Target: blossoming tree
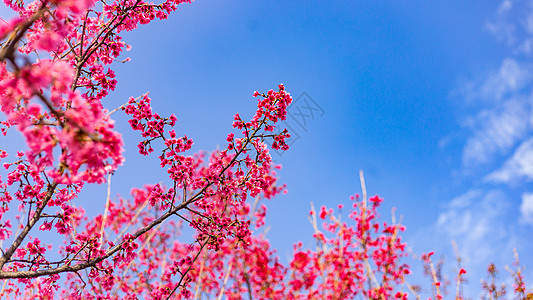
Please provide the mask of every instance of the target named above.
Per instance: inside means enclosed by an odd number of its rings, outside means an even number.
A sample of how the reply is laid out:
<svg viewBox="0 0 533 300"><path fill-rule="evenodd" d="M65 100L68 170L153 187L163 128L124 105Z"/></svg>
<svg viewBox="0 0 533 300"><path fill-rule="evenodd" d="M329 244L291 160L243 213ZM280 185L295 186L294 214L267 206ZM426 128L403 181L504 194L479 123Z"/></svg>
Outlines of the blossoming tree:
<svg viewBox="0 0 533 300"><path fill-rule="evenodd" d="M169 0L156 4L138 0L39 0L29 3L19 0L3 0L19 16L0 22L0 105L2 113L1 130L5 140L18 132L23 137L24 147L12 153L0 149L0 157L6 170L0 181L0 294L3 298L128 299L222 299L350 299L359 295L369 299L406 299L409 291L416 296L416 290L404 281L410 267L399 260L407 251L399 233L405 229L393 220L390 224L378 222L377 209L383 199L353 196L348 223L331 209L311 210L310 217L317 246L313 251L297 244L292 258L286 267L279 261L264 236L251 233L263 226L267 210L261 199L270 199L285 189L278 183L267 143L274 149L288 150L285 140L291 137L286 129L275 131L275 126L286 117L286 110L292 99L283 85L264 93L254 92L258 108L251 120L244 120L236 113L225 147L210 154L190 154L193 141L185 136L178 136L172 128L178 119L173 115L162 116L152 111L148 95L132 97L119 108L108 108L104 100L115 88L117 81L111 66L128 47L120 35L157 19L164 19L181 4L191 0ZM78 195L87 183L109 184L110 176L124 162L122 137L115 129L111 115L120 110L128 116L131 129L140 133L139 154L148 155L157 150L161 168L168 172L167 186L148 182L144 187L132 187L130 198L107 199L100 215L92 216L85 213ZM433 272L435 298L443 298L429 254L423 258ZM179 241L183 225L194 230L192 242ZM63 242L53 247L51 240Z"/></svg>
<svg viewBox="0 0 533 300"><path fill-rule="evenodd" d="M275 176L265 140L274 139L273 147L287 149L284 139L290 136L286 130L277 135L272 133L275 123L284 119L291 97L280 84L279 91L253 95L260 98L255 116L246 123L236 114L233 127L238 129L243 136L228 135L226 150L213 152L208 158L201 155L184 155L193 142L185 136L179 138L171 128L176 122L176 116L163 117L151 111L150 98L146 95L131 99L120 108L130 116L131 129L140 131L143 140L139 143L139 153L146 155L153 151L152 144L161 143L160 167L165 169L172 183L169 189L158 184L132 190L133 201L112 202L109 198L102 215L89 219L75 200L85 183L104 183L107 176L123 163L121 136L114 129L110 111L106 109L103 100L116 86L115 74L109 67L127 46L119 35L157 18L165 19L184 0L168 1L158 4L139 1L46 1L27 3L20 1L4 1L20 16L1 23L0 36L3 42L0 54L0 105L6 118L2 123L2 133L7 136L9 129L21 132L27 147L8 158L7 151L0 152L8 173L2 182L0 238L8 246L2 249L0 278L5 279L2 293L20 297L23 290L29 295L37 294L45 298L54 294L63 273L69 287L61 291L62 296L86 298L91 293L100 296L110 294L118 279L125 285L131 268L138 272L141 267L152 273L155 266L143 256L154 250L165 251L174 244L167 238L175 236L175 218L185 219L197 233L195 237L200 248L218 249L228 237L245 243L250 234L249 223L242 215L248 197L262 196L270 198L282 189L275 185ZM186 247L168 257L169 263L161 265L164 280L144 291L154 297L170 296L180 287L184 287L194 251ZM41 231L53 231L66 242L53 256L47 253L53 248L38 239ZM137 288L127 294L143 294ZM132 262L139 257L139 265ZM20 226L11 224L16 219ZM150 244L161 240L161 245Z"/></svg>

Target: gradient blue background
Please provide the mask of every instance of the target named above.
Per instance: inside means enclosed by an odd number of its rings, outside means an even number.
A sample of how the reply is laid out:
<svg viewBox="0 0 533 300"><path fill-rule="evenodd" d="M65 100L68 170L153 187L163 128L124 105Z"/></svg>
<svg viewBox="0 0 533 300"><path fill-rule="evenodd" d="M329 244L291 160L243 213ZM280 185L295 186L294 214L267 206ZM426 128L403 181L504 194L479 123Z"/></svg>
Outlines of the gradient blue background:
<svg viewBox="0 0 533 300"><path fill-rule="evenodd" d="M235 113L250 117L255 110L256 101L251 97L254 90L264 92L282 82L295 98L305 92L323 109L324 114L309 121L305 129L297 128L300 138L283 157L273 156L283 166L279 179L288 185L289 192L268 203L269 238L283 261L292 253L292 245L301 240L310 247L312 230L307 220L310 204L332 206L349 203L348 196L360 192L358 170L364 170L369 194L377 194L386 199L381 213L384 220L390 220L390 209L395 206L407 229L405 237L414 253L434 251L446 257L445 271L453 282L455 263L451 240L456 241L468 272L467 295L476 298L487 263L497 262L502 280L509 278L502 267L513 262L512 248L517 248L526 267L525 276L532 280L533 218L533 140L532 85L533 1L255 1L214 1L198 0L189 5L182 5L167 21L157 21L127 35L125 40L134 47L128 54L133 61L115 67L119 81L118 87L106 104L111 110L133 96L149 91L156 111L164 115L174 113L178 116L177 132L195 140L194 150L211 150L224 143ZM127 194L132 186L165 181L165 173L157 169L157 159L140 157L135 153L139 136L128 133L125 137L127 163L113 178L113 193ZM84 195L95 204L85 205L92 214L101 211L105 200L105 186L91 187ZM125 119L117 114L117 129L128 132ZM429 280L415 275L411 281L429 286Z"/></svg>

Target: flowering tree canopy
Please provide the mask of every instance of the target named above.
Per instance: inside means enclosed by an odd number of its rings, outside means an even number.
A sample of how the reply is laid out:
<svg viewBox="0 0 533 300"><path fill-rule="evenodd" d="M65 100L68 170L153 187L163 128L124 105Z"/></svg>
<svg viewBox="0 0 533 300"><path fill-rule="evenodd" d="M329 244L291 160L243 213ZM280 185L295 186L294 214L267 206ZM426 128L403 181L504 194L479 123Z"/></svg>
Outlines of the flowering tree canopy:
<svg viewBox="0 0 533 300"><path fill-rule="evenodd" d="M75 199L86 183L101 183L124 162L122 136L115 131L113 122L103 100L116 85L115 73L109 67L127 47L120 34L156 19L164 19L184 1L168 1L158 4L135 1L102 2L70 1L36 1L27 5L21 1L5 1L20 16L1 24L0 37L3 41L0 54L1 108L6 117L2 130L4 137L12 127L23 135L27 148L17 152L13 158L4 150L1 155L8 173L2 182L1 240L10 246L5 248L0 259L0 279L18 279L5 282L2 293L21 297L21 283L28 296L34 294L33 287L45 298L54 294L62 273L69 288L61 291L62 296L85 298L89 295L112 295L112 289L121 286L118 294L139 295L145 293L157 298L170 295L179 287L185 287L188 269L194 260L193 247L174 243L177 229L176 219L184 219L196 232L195 237L200 248L219 250L228 237L248 247L250 236L250 223L246 216L248 197L272 197L284 188L276 185L274 167L264 140L272 139L274 148L287 150L285 139L291 136L286 130L277 135L272 133L276 123L284 119L291 98L282 85L266 94L254 93L259 98L257 111L252 120L245 122L236 114L233 126L240 135L228 134L226 149L213 152L208 158L201 154L186 154L194 142L185 136L179 138L172 128L178 119L173 115L163 117L152 111L149 97L145 95L131 99L120 108L129 116L131 128L140 132L139 154L146 155L154 151L151 145L159 143L163 149L159 156L161 168L165 169L173 185L169 188L156 184L132 190L132 200L108 201L102 215L89 219ZM41 231L52 231L64 239L64 245L50 254L52 247L37 237ZM132 269L136 275L141 269L155 276L155 268L161 268L160 280L152 284L152 279L129 275ZM147 260L154 254L168 253L170 248L176 248L166 264ZM139 288L148 282L152 285L142 293ZM12 225L11 220L16 220L20 225Z"/></svg>
<svg viewBox="0 0 533 300"><path fill-rule="evenodd" d="M260 199L270 199L286 189L277 183L276 172L267 144L277 150L287 150L288 129L274 130L285 117L292 98L283 85L264 93L254 92L258 110L249 121L236 114L224 148L209 153L191 153L192 139L175 133L176 115L162 116L152 110L149 95L133 96L119 108L108 108L104 100L117 86L116 75L110 67L116 61L128 61L120 56L128 47L121 35L155 19L165 19L182 4L191 0L169 0L156 4L139 0L39 0L29 3L19 0L3 0L19 16L0 23L0 107L3 114L1 129L4 137L18 133L23 137L24 147L12 153L0 149L0 157L6 172L0 180L0 261L1 297L8 299L32 298L99 299L221 299L350 299L359 295L369 299L404 299L417 291L404 280L411 268L399 260L408 253L400 234L405 229L400 223L379 223L377 211L382 199L353 196L347 222L331 208L311 209L310 219L314 229L315 249L305 249L301 243L294 246L294 254L287 265L282 264L264 236L251 233L264 226L267 209ZM169 186L149 182L143 187L132 187L131 197L114 199L108 196L100 215L87 215L78 196L87 183L109 184L110 175L124 163L122 136L115 130L111 115L119 110L128 115L130 128L140 133L139 154L150 155L157 150L160 166L168 175ZM429 254L423 259L431 269L434 280L434 298L443 298ZM184 225L193 229L193 240L186 242L179 239ZM63 242L54 248L52 241Z"/></svg>

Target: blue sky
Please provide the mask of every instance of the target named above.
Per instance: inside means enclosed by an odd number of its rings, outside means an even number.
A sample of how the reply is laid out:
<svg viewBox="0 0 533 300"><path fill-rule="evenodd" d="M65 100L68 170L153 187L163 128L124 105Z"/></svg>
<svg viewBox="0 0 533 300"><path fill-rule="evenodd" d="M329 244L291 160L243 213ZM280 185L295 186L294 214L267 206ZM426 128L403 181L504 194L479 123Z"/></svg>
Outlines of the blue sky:
<svg viewBox="0 0 533 300"><path fill-rule="evenodd" d="M369 193L383 196L386 202L381 212L384 220L390 220L390 209L395 206L407 229L405 236L415 253L433 251L446 256L446 270L451 277L455 264L451 240L456 241L469 273L470 284L465 288L474 298L488 262L498 262L503 280L508 277L502 266L512 264L512 249L516 247L526 268L531 265L533 213L533 125L532 102L533 1L478 2L450 1L213 1L197 0L191 5L185 5L167 21L154 23L129 35L126 40L132 44L131 62L118 68L119 87L109 106L118 105L127 97L150 91L157 110L177 113L178 131L195 139L195 149L211 150L223 143L235 112L251 116L256 102L250 97L254 90L265 91L283 82L295 98L303 94L319 108L303 128L290 117L288 123L300 137L282 157L274 156L284 167L280 174L281 181L288 185L289 193L269 202L269 238L283 260L290 255L293 243L302 240L310 245L312 230L307 220L309 204L334 206L348 202L349 195L359 192L358 169L364 170ZM145 176L129 176L150 165L149 160L135 157L135 136L126 136L128 165L116 174L113 190L125 194L130 186L154 180ZM150 174L161 181L164 175L153 169ZM531 266L525 273L532 279ZM422 283L421 279L413 278L414 283Z"/></svg>
<svg viewBox="0 0 533 300"><path fill-rule="evenodd" d="M495 261L500 267L502 278L508 278L502 266L513 263L512 249L517 247L529 278L533 280L531 251L533 247L533 87L533 1L490 1L476 2L454 1L216 1L196 0L192 5L184 5L168 20L151 24L127 35L126 41L132 45L131 62L115 67L120 84L107 103L110 109L122 104L127 98L149 91L158 112L178 115L177 131L194 139L196 150L211 150L224 143L235 113L250 117L256 109L252 91L265 91L284 83L295 99L301 95L318 109L303 127L290 117L288 123L300 137L282 157L273 156L284 167L279 176L290 192L268 203L269 238L283 260L291 254L293 243L302 240L309 245L312 229L307 220L309 204L335 206L339 203L349 203L348 196L360 192L358 170L364 170L369 193L386 198L381 214L385 220L390 220L390 209L395 206L407 229L405 237L415 253L433 251L446 256L446 267L451 277L455 265L451 241L456 241L469 273L470 283L466 288L474 298L487 263ZM157 159L139 157L136 153L137 135L126 134L125 138L127 163L113 178L113 192L126 195L132 186L163 181L166 176L157 167ZM105 200L105 186L90 188L86 195L95 204L87 207L89 211L99 212ZM127 133L126 120L116 114L118 129Z"/></svg>
<svg viewBox="0 0 533 300"><path fill-rule="evenodd" d="M446 256L446 269L451 277L455 264L451 241L456 240L469 272L470 283L466 288L474 298L488 262L498 262L503 279L507 278L503 266L512 264L512 249L516 247L526 267L531 265L533 222L533 120L532 107L533 1L488 1L482 2L438 1L212 1L198 0L191 5L185 5L167 21L154 23L126 36L133 48L129 55L132 61L117 68L119 87L108 103L110 107L121 104L126 98L149 91L157 110L173 112L178 116L178 131L195 139L195 150L211 150L223 144L234 113L250 116L256 105L251 96L254 90L265 91L283 82L295 99L304 93L320 108L303 128L290 117L288 123L300 137L282 157L273 157L284 166L279 178L288 185L289 193L269 202L269 238L283 259L290 255L293 243L302 240L309 245L312 229L307 220L310 201L318 206L348 203L349 195L360 192L358 169L364 170L369 193L385 197L385 204L381 212L384 220L390 220L390 209L395 206L407 229L405 236L415 253L433 251ZM126 135L128 164L113 179L113 191L126 194L130 186L163 180L164 175L150 165L150 160L135 156L136 136ZM119 117L118 129L127 128ZM526 271L530 279L533 269L529 267Z"/></svg>

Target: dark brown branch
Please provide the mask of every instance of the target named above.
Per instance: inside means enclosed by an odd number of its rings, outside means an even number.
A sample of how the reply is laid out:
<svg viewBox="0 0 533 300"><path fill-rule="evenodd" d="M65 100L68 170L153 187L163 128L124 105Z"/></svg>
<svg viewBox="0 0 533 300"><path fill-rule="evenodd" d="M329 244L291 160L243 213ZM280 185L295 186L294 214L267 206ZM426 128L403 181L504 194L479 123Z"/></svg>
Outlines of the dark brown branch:
<svg viewBox="0 0 533 300"><path fill-rule="evenodd" d="M181 285L182 281L183 281L187 274L191 269L192 267L192 263L185 272L180 275L182 275L180 279L180 280L176 286L170 293L167 297L166 300L170 299L170 298L176 291ZM201 246L200 250L199 250L194 259L193 262L197 260L203 249L207 243L207 241L205 241Z"/></svg>
<svg viewBox="0 0 533 300"><path fill-rule="evenodd" d="M124 243L124 241L108 250L103 256L91 259L83 263L72 265L65 265L56 268L33 271L0 271L0 278L0 279L17 278L32 278L68 272L76 272L96 265L121 250ZM142 229L136 231L132 238L134 240L147 232L181 210L186 208L191 204L202 198L202 196L214 182L210 182L188 200L168 211ZM41 215L42 211L50 199L58 183L54 183L49 189L42 204L12 246L7 251L0 261L0 270L3 266L9 260L24 238L29 232ZM265 117L259 125L245 141L241 148L233 158L220 172L218 177L222 176L227 169L231 167L238 157L246 148L246 147L256 135L266 121Z"/></svg>
<svg viewBox="0 0 533 300"><path fill-rule="evenodd" d="M22 231L17 237L11 246L0 259L0 271L5 264L9 261L16 250L21 244L26 236L27 236L33 227L40 218L43 211L49 201L53 195L58 183L54 182L48 186L47 191L41 204L37 209L34 214L32 218L28 220L28 222ZM15 278L22 278L26 276L19 276ZM13 273L19 273L18 271ZM0 272L1 274L5 272ZM5 277L6 278L10 277Z"/></svg>
<svg viewBox="0 0 533 300"><path fill-rule="evenodd" d="M87 61L106 40L117 27L123 24L123 22L128 15L129 11L134 9L137 7L141 0L137 0L135 4L124 11L121 19L111 28L108 27L120 16L116 15L105 27L107 31L105 30L101 31L95 38L93 42L88 47L86 52L82 58L81 56L76 68L76 72L72 83L71 90L74 91L77 87L77 83L82 69L84 65ZM104 32L106 32L105 36L99 41L98 40ZM79 53L82 53L81 49Z"/></svg>
<svg viewBox="0 0 533 300"><path fill-rule="evenodd" d="M33 24L37 20L38 20L47 9L44 3L35 13L32 17L25 22L19 30L18 34L12 39L8 39L6 43L5 43L0 51L0 61L5 61L6 58L10 59L14 59L14 54L16 47L18 43L22 38L26 32Z"/></svg>

